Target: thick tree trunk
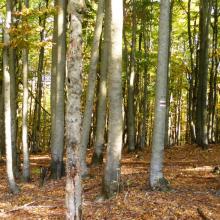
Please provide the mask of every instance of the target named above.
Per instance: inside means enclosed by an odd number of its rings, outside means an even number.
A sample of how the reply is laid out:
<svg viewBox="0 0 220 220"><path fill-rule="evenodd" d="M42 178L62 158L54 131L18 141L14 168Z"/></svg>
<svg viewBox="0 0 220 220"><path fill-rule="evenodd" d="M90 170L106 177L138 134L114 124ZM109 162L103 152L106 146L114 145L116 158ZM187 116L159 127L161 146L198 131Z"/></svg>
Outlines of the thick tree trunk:
<svg viewBox="0 0 220 220"><path fill-rule="evenodd" d="M159 32L159 41L158 64L156 85L155 115L153 133L153 138L152 151L150 173L150 186L154 189L159 189L163 188L163 183L166 181L163 181L163 161L164 147L165 127L166 113L167 87L168 69L169 37L169 27L170 27L169 23L170 15L169 17L170 9L170 0L164 0L160 2L160 9Z"/></svg>
<svg viewBox="0 0 220 220"><path fill-rule="evenodd" d="M102 163L103 157L103 152L105 141L105 134L106 114L106 107L107 87L107 78L108 58L108 53L109 33L109 12L107 8L105 8L105 12L104 31L104 38L102 46L101 57L101 71L100 75L99 92L98 100L97 117L96 133L95 140L95 150L93 156L92 162L94 165L100 163Z"/></svg>
<svg viewBox="0 0 220 220"><path fill-rule="evenodd" d="M82 218L81 178L80 159L80 154L81 130L81 106L82 84L81 77L82 79L82 18L81 14L85 6L84 1L80 1L80 3L76 0L70 0L68 7L68 12L70 15L70 42L67 57L67 93L66 118L66 137L67 155L66 168L67 172L66 185L66 203L67 209L66 214L66 218L72 220L81 220Z"/></svg>
<svg viewBox="0 0 220 220"><path fill-rule="evenodd" d="M211 7L211 1L209 0L200 0L200 34L199 32L200 38L199 63L199 73L198 78L199 76L197 95L197 106L196 113L197 111L196 126L196 138L197 144L203 148L207 148L208 146L207 114L207 93L208 71L208 37L210 21Z"/></svg>
<svg viewBox="0 0 220 220"><path fill-rule="evenodd" d="M136 60L135 53L136 55L136 32L137 28L136 15L136 8L135 4L136 4L135 0L132 0L132 38L131 55L130 74L128 80L128 111L127 119L128 139L128 150L130 151L134 151L135 149L135 141L136 137L135 130L135 115L134 96L135 84L136 72L135 68Z"/></svg>
<svg viewBox="0 0 220 220"><path fill-rule="evenodd" d="M11 23L12 1L8 0L6 4L6 15L4 37L3 61L3 68L4 86L4 104L5 134L6 156L6 167L9 186L10 191L13 193L18 193L19 190L15 182L13 168L13 151L14 147L11 145L13 144L12 139L12 118L11 113L12 115L11 106L11 78L9 64L9 51L10 37L8 32L11 24Z"/></svg>
<svg viewBox="0 0 220 220"><path fill-rule="evenodd" d="M123 122L122 111L122 46L123 12L123 0L110 0L107 7L110 7L111 29L110 37L109 60L108 83L109 105L109 121L108 138L107 159L105 169L103 187L103 191L106 197L111 197L119 190L120 178L120 164L122 145L122 126Z"/></svg>
<svg viewBox="0 0 220 220"><path fill-rule="evenodd" d="M84 176L88 175L88 169L86 163L86 153L89 140L89 138L91 123L92 114L94 98L95 91L96 79L97 73L96 75L98 61L99 57L99 49L100 39L102 31L102 27L104 14L104 0L99 0L98 10L97 13L96 24L94 34L90 64L89 74L88 79L88 84L86 96L86 103L85 110L83 116L83 123L82 138L80 152L81 150L81 156L80 158L81 162L82 176Z"/></svg>
<svg viewBox="0 0 220 220"><path fill-rule="evenodd" d="M66 0L57 0L58 11L57 24L57 34L58 32L57 41L57 56L56 79L56 94L55 117L55 125L54 129L55 135L51 134L53 138L51 143L52 151L51 174L52 178L56 179L61 178L62 174L63 166L63 160L64 138L64 90L65 70L66 66L64 61L66 56Z"/></svg>

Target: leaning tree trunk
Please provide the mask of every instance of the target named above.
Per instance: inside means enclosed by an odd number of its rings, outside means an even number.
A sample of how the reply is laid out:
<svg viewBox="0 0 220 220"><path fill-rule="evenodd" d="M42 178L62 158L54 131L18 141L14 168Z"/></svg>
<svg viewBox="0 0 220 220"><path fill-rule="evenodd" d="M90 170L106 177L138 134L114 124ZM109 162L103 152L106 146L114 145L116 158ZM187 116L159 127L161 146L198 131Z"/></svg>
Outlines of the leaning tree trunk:
<svg viewBox="0 0 220 220"><path fill-rule="evenodd" d="M197 144L203 148L207 148L208 146L207 113L207 94L208 72L208 38L210 21L211 9L211 1L209 0L200 0L200 28L199 32L200 38L199 62L199 69L197 97L197 106L196 113L197 111L196 126L196 138Z"/></svg>
<svg viewBox="0 0 220 220"><path fill-rule="evenodd" d="M117 191L119 187L120 177L120 164L122 145L122 126L123 122L122 111L122 46L123 12L123 0L112 0L107 2L108 6L106 7L110 7L110 25L111 31L110 35L109 50L108 89L109 101L109 119L108 138L107 159L105 169L103 187L103 192L108 198L113 196Z"/></svg>
<svg viewBox="0 0 220 220"><path fill-rule="evenodd" d="M90 66L88 80L88 84L86 98L86 104L84 113L83 118L83 123L82 138L80 152L81 150L81 156L80 158L81 162L82 176L84 176L88 175L88 169L86 163L86 153L89 140L89 138L91 123L92 114L94 97L95 92L97 65L99 57L99 47L101 34L102 30L102 26L104 14L104 0L99 0L99 2L96 21L96 25L94 33L94 37L93 41L91 58L90 62Z"/></svg>
<svg viewBox="0 0 220 220"><path fill-rule="evenodd" d="M80 152L79 152L81 137L81 106L82 84L81 77L82 79L82 13L85 7L84 1L80 1L81 5L77 0L70 0L68 7L68 12L70 16L70 42L67 57L67 93L66 116L66 137L67 155L66 168L67 172L66 185L66 207L67 205L66 217L67 219L76 220L82 220L81 187Z"/></svg>
<svg viewBox="0 0 220 220"><path fill-rule="evenodd" d="M109 12L107 8L106 9L105 7L105 11L104 32L104 38L102 46L101 57L100 79L99 88L98 104L97 113L97 120L96 129L95 140L95 144L94 148L95 148L92 160L92 163L95 165L99 163L102 163L103 159L103 152L105 141L105 132L106 116L106 112L107 84L107 78L108 58L108 52L109 32L109 23L108 25L109 17ZM106 3L105 6L106 7Z"/></svg>
<svg viewBox="0 0 220 220"><path fill-rule="evenodd" d="M170 0L164 0L160 2L160 9L159 32L159 43L158 60L158 64L156 86L155 114L153 133L153 138L152 151L150 173L150 186L154 189L161 189L166 181L164 181L163 173L162 169L163 169L164 140L165 134L166 107L167 82L168 74L168 69L169 37L169 30L170 24L169 26L170 15L169 17L170 9Z"/></svg>
<svg viewBox="0 0 220 220"><path fill-rule="evenodd" d="M55 125L54 130L51 130L56 134L52 134L53 139L51 145L52 156L51 167L51 174L52 178L57 179L61 178L62 174L63 166L63 160L64 138L64 88L65 72L66 64L65 66L66 48L66 0L58 0L57 3L58 14L57 17L57 56L56 79L56 94L55 117Z"/></svg>
<svg viewBox="0 0 220 220"><path fill-rule="evenodd" d="M4 38L3 59L3 69L4 85L3 83L4 89L4 102L5 130L5 134L6 156L6 167L8 180L9 184L9 188L12 193L18 193L19 190L15 182L13 168L13 153L12 138L11 133L12 135L12 129L11 125L12 121L11 110L11 81L10 83L11 78L9 66L9 58L10 40L9 31L11 23L12 2L9 0L7 0L6 5L6 12L5 29L3 38Z"/></svg>
<svg viewBox="0 0 220 220"><path fill-rule="evenodd" d="M28 120L27 122L28 116L28 71L29 73L28 66L28 48L26 47L27 48L23 48L22 54L23 70L23 93L22 112L22 135L23 155L23 177L25 182L28 182L30 179L30 172L29 157L28 138ZM25 2L25 7L28 8L29 6L29 1L27 0Z"/></svg>

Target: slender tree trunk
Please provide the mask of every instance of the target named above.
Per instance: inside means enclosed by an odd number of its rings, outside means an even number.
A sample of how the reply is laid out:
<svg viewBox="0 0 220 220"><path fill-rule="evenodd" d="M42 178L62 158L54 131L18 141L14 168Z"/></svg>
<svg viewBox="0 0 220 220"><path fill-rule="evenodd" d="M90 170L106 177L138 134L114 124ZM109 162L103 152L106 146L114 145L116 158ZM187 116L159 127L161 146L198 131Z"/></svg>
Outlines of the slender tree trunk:
<svg viewBox="0 0 220 220"><path fill-rule="evenodd" d="M200 0L200 40L199 61L199 79L198 83L197 100L197 111L196 109L197 115L196 128L197 136L196 134L197 144L203 148L207 148L208 146L207 122L207 93L208 71L208 37L210 21L211 5L211 1L209 0Z"/></svg>
<svg viewBox="0 0 220 220"><path fill-rule="evenodd" d="M42 78L44 63L44 48L43 45L40 49L38 65L37 76L37 85L36 98L34 110L33 124L32 143L32 151L36 153L37 152L39 151L40 147L40 136L41 130L40 132L41 116L41 110L42 90ZM43 28L40 33L40 42L42 42L45 40L45 36L46 16L45 14L43 18L39 17L39 25L43 27ZM48 5L48 1L46 0L46 8Z"/></svg>
<svg viewBox="0 0 220 220"><path fill-rule="evenodd" d="M13 193L18 193L19 190L15 182L13 168L13 151L14 147L11 145L13 144L12 139L12 118L11 113L12 115L11 106L11 78L9 65L9 61L10 37L8 32L10 28L11 22L12 2L9 0L7 0L6 5L6 18L5 23L4 38L3 59L3 63L4 91L4 100L5 132L6 156L6 167L9 186L10 191Z"/></svg>
<svg viewBox="0 0 220 220"><path fill-rule="evenodd" d="M194 108L193 107L193 85L195 77L195 62L193 56L194 52L192 40L191 21L191 0L188 0L187 20L188 39L189 44L190 56L190 62L191 72L189 78L189 92L188 90L189 96L189 102L188 111L189 123L190 131L191 143L195 143L196 141L195 125L193 115Z"/></svg>
<svg viewBox="0 0 220 220"><path fill-rule="evenodd" d="M166 111L165 131L164 145L167 146L169 146L169 129L170 111L170 100L169 85L170 83L168 79L169 79L170 73L170 69L169 65L171 54L171 38L172 26L173 10L174 4L174 0L171 0L170 3L170 10L169 17L170 15L169 22L169 35L168 56L168 63L167 78L168 76L167 83L167 92Z"/></svg>
<svg viewBox="0 0 220 220"><path fill-rule="evenodd" d="M29 158L28 139L28 120L27 122L28 116L28 71L29 73L28 66L28 47L24 48L22 52L23 72L23 93L22 112L22 135L23 155L23 177L25 182L28 182L30 179L30 173ZM29 1L27 0L25 2L25 7L28 8L29 6Z"/></svg>
<svg viewBox="0 0 220 220"><path fill-rule="evenodd" d="M1 70L0 75L0 127L2 128L4 128L4 102L3 85L3 74ZM0 162L2 159L2 157L4 153L5 145L5 140L4 129L2 129L2 132L0 132ZM1 66L2 68L2 64L1 62Z"/></svg>
<svg viewBox="0 0 220 220"><path fill-rule="evenodd" d="M145 29L146 21L146 15L142 23L143 38L144 44L144 53L146 61L146 63L144 67L144 85L143 104L143 115L142 124L144 124L140 127L142 128L141 133L141 141L140 146L143 150L147 142L147 129L146 124L147 118L148 102L147 104L148 98L148 85L147 87L148 79L148 67L149 57L148 52L150 48L150 42L152 27L152 19L150 19L149 25L148 36ZM149 10L149 13L152 13L152 3L151 6ZM145 6L145 1L143 1L143 6Z"/></svg>
<svg viewBox="0 0 220 220"><path fill-rule="evenodd" d="M119 189L120 177L120 164L122 145L122 125L123 123L122 110L122 49L123 10L123 0L111 0L106 4L110 4L106 7L110 7L111 29L110 37L109 60L108 83L109 105L109 121L108 138L107 159L105 169L103 187L103 192L108 198L113 196L115 192Z"/></svg>
<svg viewBox="0 0 220 220"><path fill-rule="evenodd" d="M56 77L57 59L57 15L55 12L54 19L53 36L52 56L51 74L51 142L50 140L52 150L53 146L55 138L55 116L56 98ZM57 4L57 0L54 1L54 5L56 8Z"/></svg>
<svg viewBox="0 0 220 220"><path fill-rule="evenodd" d="M99 92L98 100L97 117L96 133L95 140L95 150L93 156L92 162L94 165L100 163L102 163L103 157L103 152L105 141L105 134L106 114L106 107L107 87L107 82L106 84L107 78L108 58L108 53L109 33L109 22L108 24L109 18L109 12L107 8L105 8L105 12L104 31L104 40L102 45L101 58L101 71L100 75Z"/></svg>
<svg viewBox="0 0 220 220"><path fill-rule="evenodd" d="M57 20L57 51L56 82L56 95L55 116L54 135L52 135L53 139L51 145L52 143L52 155L51 170L51 174L52 178L57 179L61 178L63 171L63 160L64 138L64 90L65 70L66 66L65 62L66 52L66 0L57 0L58 11Z"/></svg>
<svg viewBox="0 0 220 220"><path fill-rule="evenodd" d="M136 74L135 66L136 60L135 62L136 46L136 33L137 29L136 14L136 9L135 11L136 5L135 7L136 1L134 0L132 0L132 40L131 57L130 74L128 80L128 114L127 119L128 139L128 150L130 151L134 151L135 149L135 136L136 138L135 131L135 123L134 96L134 90Z"/></svg>
<svg viewBox="0 0 220 220"><path fill-rule="evenodd" d="M72 220L81 220L82 218L81 184L80 153L81 131L81 111L80 113L81 106L82 84L81 77L82 79L82 14L84 8L85 10L85 5L84 1L70 0L68 7L68 12L71 16L70 21L70 42L68 51L67 56L67 95L66 118L66 135L67 157L66 166L67 170L66 187L66 205L67 209L66 214L66 218Z"/></svg>
<svg viewBox="0 0 220 220"><path fill-rule="evenodd" d="M217 52L218 44L218 1L216 0L213 2L214 12L214 21L212 26L213 28L212 47L212 57L210 73L209 86L208 113L209 113L208 118L208 128L209 140L211 143L215 143L215 139L214 130L215 130L214 126L216 107L216 91L218 68L218 60L216 52Z"/></svg>
<svg viewBox="0 0 220 220"><path fill-rule="evenodd" d="M10 90L11 90L10 93L11 102L10 100L11 110L11 132L12 140L11 138L12 144L13 166L14 173L17 178L19 175L18 165L17 156L17 91L16 72L16 49L9 47L9 63L10 81L10 85L11 83ZM12 1L11 2L11 8L12 12L11 19L11 25L13 25L15 24L15 20L13 15L13 11L14 13L16 9L16 2Z"/></svg>
<svg viewBox="0 0 220 220"><path fill-rule="evenodd" d="M166 108L166 103L167 97L166 99L167 89L168 68L169 38L169 27L170 27L169 23L170 15L169 17L170 9L170 0L164 0L160 2L160 9L159 32L159 41L158 64L157 74L156 89L155 112L154 126L153 131L153 140L151 161L150 174L150 184L153 189L163 189L165 183L162 170L163 168L164 140L165 132Z"/></svg>
<svg viewBox="0 0 220 220"><path fill-rule="evenodd" d="M89 140L90 129L91 125L92 114L94 98L95 91L96 79L97 73L96 75L98 61L99 59L99 47L102 30L102 26L104 14L104 0L99 0L98 10L97 13L96 24L94 34L90 64L89 74L88 79L88 84L86 96L86 103L85 110L83 116L83 125L81 146L80 151L81 149L81 156L80 158L81 162L82 176L84 176L88 175L88 169L86 163L86 153Z"/></svg>
<svg viewBox="0 0 220 220"><path fill-rule="evenodd" d="M126 76L125 81L123 85L123 135L122 139L123 143L123 146L126 146L128 141L127 132L127 128L128 122L127 124L128 119L127 108L128 110L127 103L127 99L128 79L129 68L128 49L128 41L126 36L126 32L125 23L124 21L123 36L124 47L123 51L124 53L122 57L124 58L124 62L125 76ZM126 16L125 10L125 6L124 9L124 16ZM125 4L125 0L124 0L124 4Z"/></svg>

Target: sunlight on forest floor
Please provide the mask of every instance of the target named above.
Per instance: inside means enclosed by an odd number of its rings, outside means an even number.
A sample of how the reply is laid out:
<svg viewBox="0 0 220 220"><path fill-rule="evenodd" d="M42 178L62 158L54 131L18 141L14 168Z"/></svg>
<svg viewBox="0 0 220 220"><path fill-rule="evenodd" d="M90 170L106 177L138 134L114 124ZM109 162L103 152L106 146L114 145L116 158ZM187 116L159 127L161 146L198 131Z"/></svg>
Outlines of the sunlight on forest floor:
<svg viewBox="0 0 220 220"><path fill-rule="evenodd" d="M215 195L217 189L220 189L220 173L212 171L217 167L220 167L220 146L211 146L209 150L202 150L195 146L187 145L183 147L174 147L166 150L164 168L165 176L171 183L172 190L168 192L158 192L150 191L148 183L150 154L149 150L142 152L137 152L130 154L124 153L122 161L121 191L116 197L106 201L100 202L96 202L96 198L100 195L101 189L102 174L103 166L91 167L91 178L83 181L83 187L84 191L83 198L84 219L89 220L113 220L168 219L220 219L220 197ZM0 164L0 175L5 178L0 178L0 219L65 219L65 210L64 206L65 202L65 177L57 181L47 180L43 187L39 187L39 168L42 164L49 166L49 157L44 155L31 156L32 176L32 182L25 184L19 181L21 194L13 196L8 193L4 164Z"/></svg>

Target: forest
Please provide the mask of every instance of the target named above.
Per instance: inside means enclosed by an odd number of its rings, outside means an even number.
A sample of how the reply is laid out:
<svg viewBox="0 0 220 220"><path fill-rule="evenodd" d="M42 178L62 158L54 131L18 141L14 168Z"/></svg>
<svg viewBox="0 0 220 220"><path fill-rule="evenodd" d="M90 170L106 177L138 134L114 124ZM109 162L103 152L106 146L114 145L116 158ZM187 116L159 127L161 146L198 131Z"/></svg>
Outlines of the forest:
<svg viewBox="0 0 220 220"><path fill-rule="evenodd" d="M194 219L209 220L220 219L220 40L219 28L220 0L0 0L0 176L0 219L40 219L103 220Z"/></svg>

